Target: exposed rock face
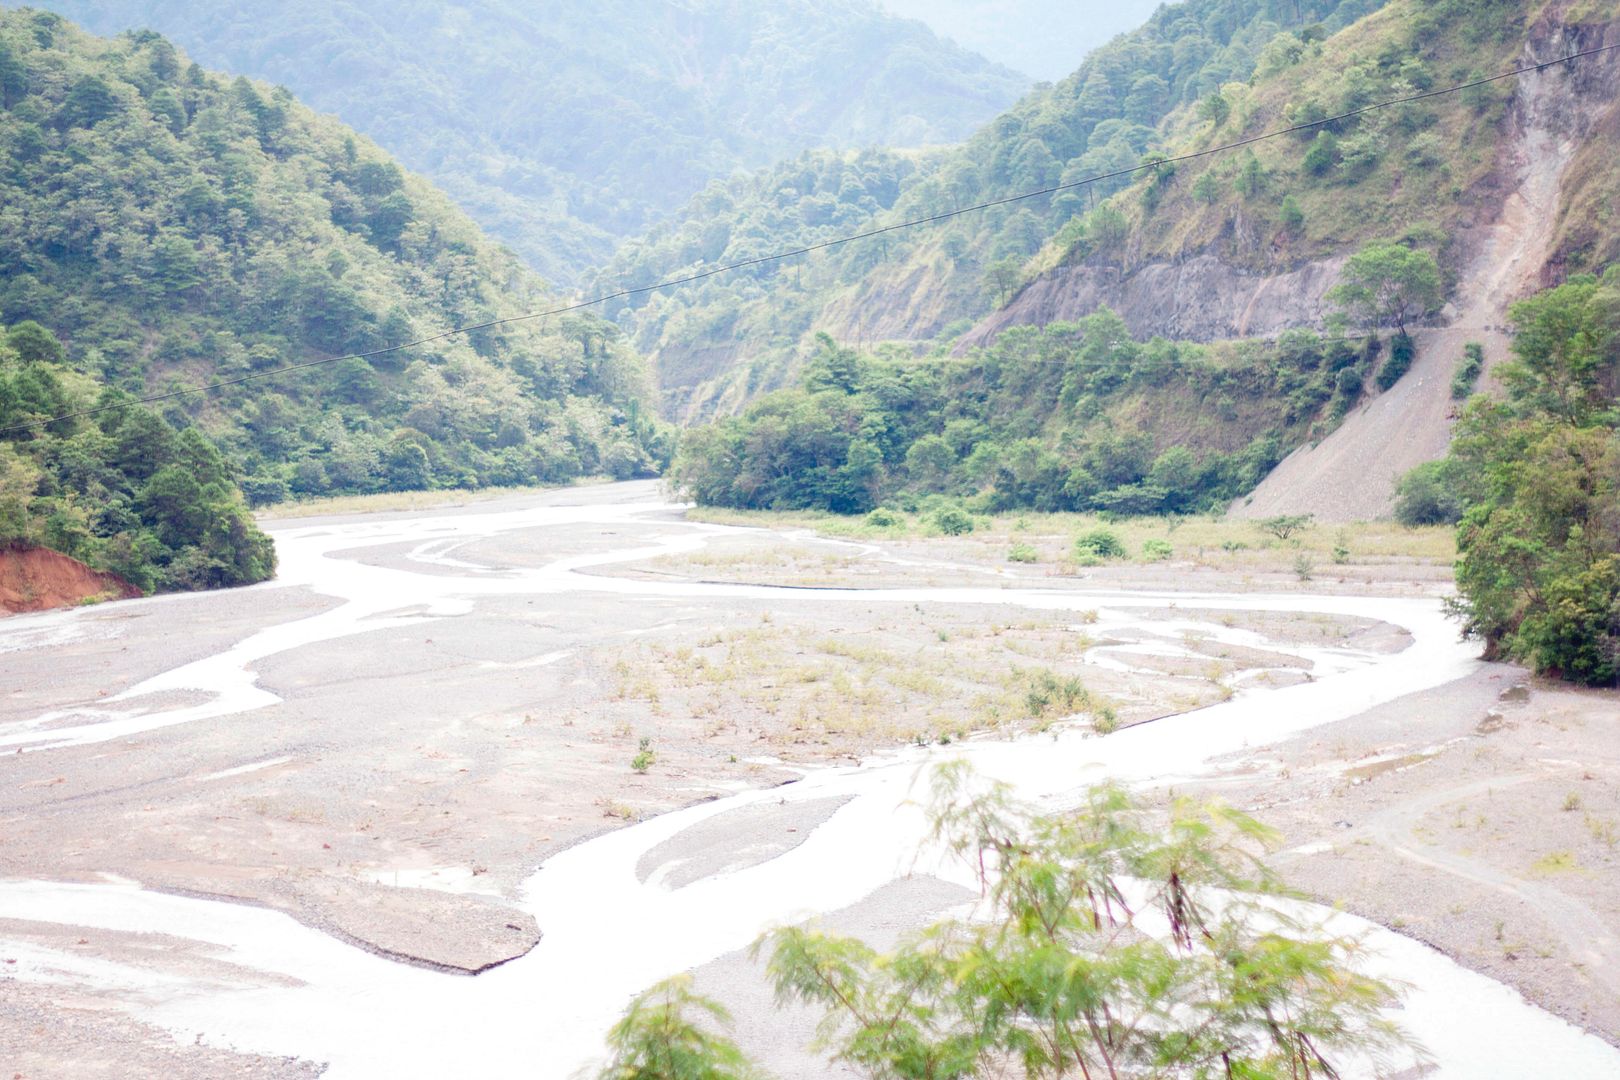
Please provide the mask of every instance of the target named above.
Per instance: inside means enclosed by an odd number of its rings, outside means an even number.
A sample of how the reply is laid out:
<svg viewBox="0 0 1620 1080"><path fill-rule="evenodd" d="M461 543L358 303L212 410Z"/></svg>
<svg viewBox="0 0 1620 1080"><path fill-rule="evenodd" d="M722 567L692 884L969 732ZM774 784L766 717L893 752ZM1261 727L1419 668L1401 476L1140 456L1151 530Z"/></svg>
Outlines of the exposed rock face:
<svg viewBox="0 0 1620 1080"><path fill-rule="evenodd" d="M0 548L0 610L9 613L31 612L76 605L92 598L125 599L141 595L139 590L114 575L97 571L63 554L44 548Z"/></svg>
<svg viewBox="0 0 1620 1080"><path fill-rule="evenodd" d="M1282 462L1232 513L1248 517L1310 513L1329 523L1389 516L1399 478L1413 467L1445 456L1457 410L1448 383L1467 342L1478 341L1486 348L1485 388L1492 369L1508 355L1509 336L1502 331L1512 302L1555 282L1561 208L1566 205L1565 181L1577 153L1596 127L1612 123L1620 108L1620 57L1611 53L1520 75L1498 166L1505 195L1491 222L1464 239L1473 254L1461 276L1449 326L1415 335L1418 347L1411 370L1393 388L1350 415L1340 427L1315 447L1302 447ZM1576 32L1555 23L1545 23L1533 31L1520 64L1542 62L1611 43L1615 30Z"/></svg>
<svg viewBox="0 0 1620 1080"><path fill-rule="evenodd" d="M1445 327L1417 332L1414 365L1397 385L1360 408L1320 444L1295 451L1232 511L1242 517L1313 512L1322 521L1349 521L1389 516L1398 478L1413 467L1445 455L1456 413L1448 382L1467 342L1478 341L1486 347L1486 376L1508 354L1507 313L1513 302L1564 277L1560 245L1568 243L1571 167L1596 134L1620 127L1620 55L1611 53L1521 74L1500 141L1496 206L1486 206L1482 224L1459 238L1466 257ZM1239 267L1206 250L1178 261L1148 264L1125 273L1106 267L1069 265L1045 274L963 337L958 352L990 341L1009 326L1075 320L1106 305L1120 314L1135 336L1202 341L1272 335L1293 327L1319 328L1327 311L1323 298L1336 281L1344 259L1321 260L1269 275ZM1525 67L1614 43L1620 33L1615 24L1569 28L1554 4L1531 33L1519 64Z"/></svg>
<svg viewBox="0 0 1620 1080"><path fill-rule="evenodd" d="M985 344L1009 326L1076 320L1106 305L1119 313L1137 338L1157 336L1181 340L1208 341L1239 337L1268 336L1293 327L1319 327L1325 313L1323 296L1336 282L1343 259L1319 260L1285 273L1266 275L1236 267L1213 254L1205 253L1174 263L1152 263L1124 274L1107 267L1067 266L1045 275L1025 287L1008 305L986 318L962 339L959 349Z"/></svg>

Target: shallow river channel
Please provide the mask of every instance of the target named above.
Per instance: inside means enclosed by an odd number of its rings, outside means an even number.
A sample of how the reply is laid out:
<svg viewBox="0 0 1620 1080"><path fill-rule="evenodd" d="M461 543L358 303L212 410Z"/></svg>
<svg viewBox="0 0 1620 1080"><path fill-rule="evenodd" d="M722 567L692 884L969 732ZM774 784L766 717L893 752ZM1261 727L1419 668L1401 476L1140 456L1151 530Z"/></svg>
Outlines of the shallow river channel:
<svg viewBox="0 0 1620 1080"><path fill-rule="evenodd" d="M564 851L534 870L520 897L545 934L533 952L476 977L443 974L382 959L268 909L149 891L136 882L0 881L0 918L166 935L206 945L257 980L163 974L118 962L0 940L15 962L0 978L88 986L115 997L122 1009L184 1041L327 1063L331 1079L423 1077L569 1077L599 1061L603 1035L631 996L666 975L702 966L746 946L768 927L853 905L907 874L961 875L918 850L923 820L912 802L919 772L930 760L963 757L1028 798L1058 808L1101 778L1155 787L1205 773L1211 762L1463 677L1477 661L1434 601L1316 596L1152 594L1006 588L794 589L611 578L592 571L668 553L698 550L728 529L679 521L648 485L605 500L582 488L577 499L456 512L292 522L274 529L282 570L262 591L300 586L341 603L265 626L206 656L195 657L95 703L0 724L0 754L47 754L121 740L174 725L224 724L277 698L257 681L256 664L290 650L463 614L488 597L522 594L559 598L607 593L636 598L754 598L785 606L858 601L864 604L999 604L1051 611L1095 609L1104 625L1122 626L1166 608L1323 612L1383 620L1407 630L1413 643L1393 654L1319 650L1311 681L1280 689L1247 689L1222 704L1099 737L1080 729L1008 741L980 739L929 750L910 748L851 767L814 770L787 787L739 793L613 831ZM1620 1051L1525 1002L1517 993L1391 931L1337 914L1336 928L1369 933L1377 971L1412 985L1398 1018L1439 1066L1431 1075L1465 1080L1541 1076L1578 1080L1620 1076ZM648 853L698 826L711 833L738 810L781 801L836 805L789 851L671 885L669 875L637 872ZM492 570L457 550L470 542L516 531L644 525L633 548L566 557L537 568ZM85 612L65 612L0 621L0 665L48 662L49 648L7 651L11 642L72 639ZM407 557L379 565L347 554L391 545ZM154 694L166 694L171 707L145 707Z"/></svg>

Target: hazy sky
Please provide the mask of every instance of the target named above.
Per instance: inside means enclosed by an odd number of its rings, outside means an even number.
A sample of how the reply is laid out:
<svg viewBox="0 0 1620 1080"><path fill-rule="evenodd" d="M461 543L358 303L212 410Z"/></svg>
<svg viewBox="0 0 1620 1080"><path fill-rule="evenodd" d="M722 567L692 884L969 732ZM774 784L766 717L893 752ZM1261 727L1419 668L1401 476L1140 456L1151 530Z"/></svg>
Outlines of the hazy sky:
<svg viewBox="0 0 1620 1080"><path fill-rule="evenodd" d="M1039 80L1056 81L1076 69L1086 52L1119 33L1142 25L1162 0L878 0L881 5L893 13L920 20L964 46Z"/></svg>

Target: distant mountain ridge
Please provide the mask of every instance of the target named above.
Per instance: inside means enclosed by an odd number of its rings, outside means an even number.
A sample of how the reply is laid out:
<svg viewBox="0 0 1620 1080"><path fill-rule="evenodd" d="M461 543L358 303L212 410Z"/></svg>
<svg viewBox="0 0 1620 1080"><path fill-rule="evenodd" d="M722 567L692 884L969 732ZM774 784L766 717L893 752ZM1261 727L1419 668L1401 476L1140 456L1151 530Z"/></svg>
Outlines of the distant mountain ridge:
<svg viewBox="0 0 1620 1080"><path fill-rule="evenodd" d="M883 8L895 14L922 21L946 37L995 61L1045 81L1057 81L1073 71L1087 52L1108 42L1115 35L1136 29L1150 17L1164 0L1119 0L1109 3L1077 3L1073 0L881 0Z"/></svg>
<svg viewBox="0 0 1620 1080"><path fill-rule="evenodd" d="M550 279L563 283L606 259L619 239L646 228L713 179L814 148L956 142L1013 101L1029 80L940 39L919 24L885 15L867 0L611 0L589 5L562 2L330 0L40 0L40 4L106 34L147 27L165 33L209 66L285 84L313 108L334 113L447 190L477 221Z"/></svg>

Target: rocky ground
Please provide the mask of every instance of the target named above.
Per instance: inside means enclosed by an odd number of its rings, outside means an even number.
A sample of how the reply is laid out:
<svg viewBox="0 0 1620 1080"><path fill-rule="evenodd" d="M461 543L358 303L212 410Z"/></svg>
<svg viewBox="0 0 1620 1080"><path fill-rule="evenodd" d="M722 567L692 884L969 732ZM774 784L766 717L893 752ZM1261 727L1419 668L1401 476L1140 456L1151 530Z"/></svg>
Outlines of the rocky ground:
<svg viewBox="0 0 1620 1080"><path fill-rule="evenodd" d="M514 903L518 886L548 855L617 824L895 745L1062 724L1125 725L1310 676L1314 655L1403 648L1402 635L1378 621L1212 609L1196 592L1324 589L1407 595L1441 589L1448 555L1430 536L1326 533L1294 545L1183 526L1183 555L1100 567L1066 566L1069 521L1039 519L984 528L976 538L816 539L792 521L775 531L728 535L697 553L592 571L664 581L729 580L795 584L1015 585L1191 590L1183 608L1128 620L1106 606L1059 614L985 604L774 603L769 600L489 592L455 614L284 650L254 664L259 683L280 701L248 712L96 742L0 757L0 878L97 881L114 874L154 888L270 905L339 938L408 963L473 972L526 952L544 930ZM1616 699L1533 686L1521 692L1522 672L1492 667L1462 686L1325 729L1232 767L1208 785L1284 830L1292 846L1277 863L1299 887L1417 935L1612 1040L1619 1038L1613 940L1581 929L1616 925ZM0 737L60 729L77 721L51 712L98 705L147 677L219 651L265 626L321 616L338 602L304 587L273 587L107 606L4 626ZM110 1013L100 995L10 980L0 968L0 1041L0 1056L20 1077L91 1076L119 1061L131 1076L308 1075L309 1065L175 1049L173 1039ZM342 558L436 575L511 573L600 549L646 545L680 527L654 521L522 531L463 543L360 546ZM174 944L51 926L0 925L6 949L67 949L163 967ZM792 843L793 823L760 820L742 848L706 854L717 867ZM1015 531L1042 561L1009 565L1005 550ZM712 874L709 863L662 867L653 858L645 874ZM192 703L173 692L134 705L168 709ZM1296 569L1301 554L1344 581Z"/></svg>
<svg viewBox="0 0 1620 1080"><path fill-rule="evenodd" d="M1620 694L1576 690L1527 678L1522 669L1488 664L1473 677L1312 732L1254 757L1231 761L1224 773L1197 787L1244 806L1285 834L1289 846L1272 861L1290 885L1433 945L1465 965L1519 989L1530 1000L1613 1043L1620 1043Z"/></svg>

